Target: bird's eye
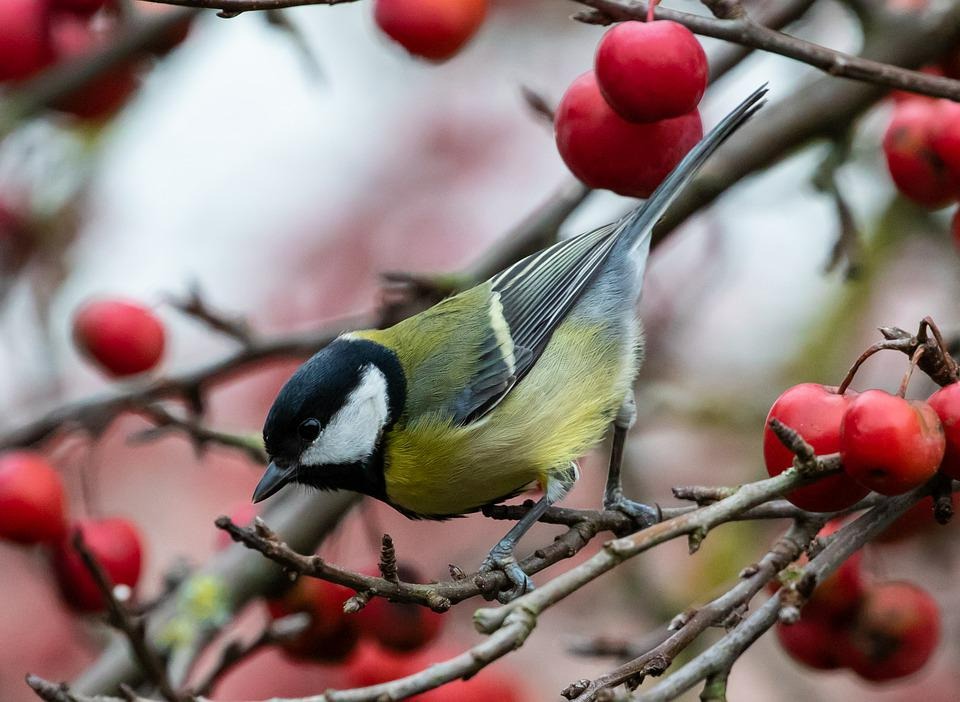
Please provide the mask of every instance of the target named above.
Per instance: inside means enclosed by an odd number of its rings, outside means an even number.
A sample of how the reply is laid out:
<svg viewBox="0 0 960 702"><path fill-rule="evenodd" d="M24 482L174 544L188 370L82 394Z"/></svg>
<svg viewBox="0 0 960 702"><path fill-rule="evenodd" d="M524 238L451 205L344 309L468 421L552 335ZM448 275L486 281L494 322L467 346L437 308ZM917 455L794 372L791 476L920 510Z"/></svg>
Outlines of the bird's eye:
<svg viewBox="0 0 960 702"><path fill-rule="evenodd" d="M316 439L320 432L321 428L320 422L316 419L307 419L300 423L298 429L298 433L301 439L305 441L311 442Z"/></svg>

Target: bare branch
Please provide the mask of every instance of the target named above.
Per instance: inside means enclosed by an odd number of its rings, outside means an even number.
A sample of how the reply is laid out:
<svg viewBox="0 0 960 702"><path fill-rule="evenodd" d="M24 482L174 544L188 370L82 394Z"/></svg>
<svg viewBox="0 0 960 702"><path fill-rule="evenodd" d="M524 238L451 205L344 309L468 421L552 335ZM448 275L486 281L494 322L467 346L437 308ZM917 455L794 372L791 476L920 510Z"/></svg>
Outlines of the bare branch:
<svg viewBox="0 0 960 702"><path fill-rule="evenodd" d="M116 597L113 583L93 552L87 547L81 530L76 528L70 541L94 581L108 609L108 622L124 635L141 666L147 678L157 689L164 698L170 702L185 702L185 698L175 691L168 677L165 665L147 640L143 621L133 617Z"/></svg>
<svg viewBox="0 0 960 702"><path fill-rule="evenodd" d="M655 15L657 19L669 19L682 24L695 33L720 39L781 55L816 67L831 75L870 83L892 89L897 89L960 101L960 81L902 68L879 61L851 55L784 34L751 19L739 3L719 2L706 2L717 10L727 8L717 17L707 17L656 6ZM622 0L574 0L590 7L610 22L646 19L647 4ZM590 23L598 23L595 16Z"/></svg>

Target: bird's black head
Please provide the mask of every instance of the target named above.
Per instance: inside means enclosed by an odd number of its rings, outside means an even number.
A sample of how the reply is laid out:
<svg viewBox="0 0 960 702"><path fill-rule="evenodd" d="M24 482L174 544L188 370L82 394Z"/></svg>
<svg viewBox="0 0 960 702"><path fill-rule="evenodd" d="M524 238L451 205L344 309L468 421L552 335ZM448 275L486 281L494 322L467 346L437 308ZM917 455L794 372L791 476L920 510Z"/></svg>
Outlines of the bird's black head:
<svg viewBox="0 0 960 702"><path fill-rule="evenodd" d="M265 499L291 481L324 489L349 489L383 498L382 437L402 412L405 395L405 377L396 355L389 349L372 341L346 336L334 341L303 364L282 388L268 414L263 431L265 446L271 461L253 496L255 502Z"/></svg>

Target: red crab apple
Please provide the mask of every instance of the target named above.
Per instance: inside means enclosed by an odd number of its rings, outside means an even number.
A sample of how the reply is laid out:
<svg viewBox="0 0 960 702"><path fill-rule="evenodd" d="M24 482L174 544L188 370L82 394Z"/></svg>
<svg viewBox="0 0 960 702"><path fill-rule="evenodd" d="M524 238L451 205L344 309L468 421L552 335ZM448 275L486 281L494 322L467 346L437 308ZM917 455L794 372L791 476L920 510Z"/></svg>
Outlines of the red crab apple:
<svg viewBox="0 0 960 702"><path fill-rule="evenodd" d="M931 143L934 153L945 165L954 181L960 181L960 104L949 100L936 100L931 108L936 111L936 118L931 137Z"/></svg>
<svg viewBox="0 0 960 702"><path fill-rule="evenodd" d="M46 0L1 0L0 5L0 82L24 80L46 66L50 61L51 56L48 27L49 8Z"/></svg>
<svg viewBox="0 0 960 702"><path fill-rule="evenodd" d="M775 435L768 424L774 417L796 431L809 443L818 454L830 454L840 450L840 426L843 416L856 394L848 389L843 395L837 394L837 388L811 383L805 383L788 388L775 402L769 411L763 436L763 454L768 473L772 478L793 465L794 455ZM842 472L821 479L810 485L793 490L785 497L801 509L817 512L837 511L853 505L867 494L868 490Z"/></svg>
<svg viewBox="0 0 960 702"><path fill-rule="evenodd" d="M487 11L487 0L377 0L374 4L374 20L382 31L412 54L434 61L443 61L455 55L471 38L481 26Z"/></svg>
<svg viewBox="0 0 960 702"><path fill-rule="evenodd" d="M360 631L356 624L354 617L343 612L343 603L355 593L348 588L316 578L303 576L280 597L268 601L268 609L274 620L300 612L310 614L311 622L307 629L292 639L281 644L283 651L293 659L326 662L337 662L345 660L357 643Z"/></svg>
<svg viewBox="0 0 960 702"><path fill-rule="evenodd" d="M123 63L56 102L54 106L57 110L67 113L84 120L101 121L113 116L128 100L139 85L138 71L140 66L133 61ZM66 62L81 60L110 39L110 32L94 29L89 22L70 14L57 14L51 22L51 34L56 62Z"/></svg>
<svg viewBox="0 0 960 702"><path fill-rule="evenodd" d="M927 402L937 414L943 427L945 439L945 451L940 470L951 478L960 480L960 383L953 383L942 388L928 398ZM954 228L957 229L960 216L954 216Z"/></svg>
<svg viewBox="0 0 960 702"><path fill-rule="evenodd" d="M930 405L921 401L909 401L881 390L868 390L854 399L843 418L841 429L840 453L846 472L863 485L884 495L897 495L908 491L924 483L936 473L944 454L945 446L944 430L936 413Z"/></svg>
<svg viewBox="0 0 960 702"><path fill-rule="evenodd" d="M523 702L526 698L521 694L519 686L513 679L500 675L493 671L484 670L468 680L457 680L428 691L417 697L418 702Z"/></svg>
<svg viewBox="0 0 960 702"><path fill-rule="evenodd" d="M799 621L792 624L778 623L776 627L776 635L781 646L793 659L814 669L829 670L843 667L838 649L838 640L845 635L844 627L832 624L828 619L809 615L804 612Z"/></svg>
<svg viewBox="0 0 960 702"><path fill-rule="evenodd" d="M73 321L74 339L80 349L110 374L116 376L126 376L136 374L153 368L161 358L164 347L164 328L150 310L139 304L125 300L107 299L87 303L78 310Z"/></svg>
<svg viewBox="0 0 960 702"><path fill-rule="evenodd" d="M59 475L41 455L26 450L0 454L0 538L26 544L58 541L65 532L65 505L63 484Z"/></svg>
<svg viewBox="0 0 960 702"><path fill-rule="evenodd" d="M938 128L939 108L937 102L924 99L907 99L897 104L883 140L883 148L890 174L899 191L908 198L922 205L933 208L940 208L960 196L960 182L935 149L933 141Z"/></svg>
<svg viewBox="0 0 960 702"><path fill-rule="evenodd" d="M358 625L366 635L372 636L384 647L388 649L403 652L418 650L434 640L440 632L444 621L443 616L425 607L409 603L394 603L380 597L374 598L354 616ZM400 579L409 582L419 582L423 579L416 570L408 566L400 566L398 570Z"/></svg>
<svg viewBox="0 0 960 702"><path fill-rule="evenodd" d="M685 27L673 21L657 21L649 22L630 21L617 24L606 32L598 45L595 58L596 79L602 94L611 107L623 118L632 122L650 122L685 115L696 108L707 86L708 68L705 52L696 37Z"/></svg>
<svg viewBox="0 0 960 702"><path fill-rule="evenodd" d="M902 582L889 582L876 585L867 593L857 621L851 634L849 646L844 647L844 663L866 680L883 681L907 676L921 669L931 656L940 639L941 620L938 606L929 594L915 585Z"/></svg>
<svg viewBox="0 0 960 702"><path fill-rule="evenodd" d="M593 71L579 76L567 90L558 107L555 120L556 141L561 157L576 177L591 187L611 190L622 195L647 198L703 135L699 113L694 110L682 116L646 124L636 124L628 122L615 113L603 97Z"/></svg>
<svg viewBox="0 0 960 702"><path fill-rule="evenodd" d="M142 541L139 531L133 523L123 518L81 519L71 525L69 532L56 546L53 552L54 565L60 590L66 601L74 608L81 611L99 611L106 605L96 584L73 545L73 535L77 529L82 533L86 546L96 558L114 585L125 585L134 590L140 577L142 562Z"/></svg>
<svg viewBox="0 0 960 702"><path fill-rule="evenodd" d="M404 654L387 650L375 642L362 639L346 663L346 680L351 687L365 687L391 681L420 671L433 661L422 653ZM419 695L410 699L420 700Z"/></svg>

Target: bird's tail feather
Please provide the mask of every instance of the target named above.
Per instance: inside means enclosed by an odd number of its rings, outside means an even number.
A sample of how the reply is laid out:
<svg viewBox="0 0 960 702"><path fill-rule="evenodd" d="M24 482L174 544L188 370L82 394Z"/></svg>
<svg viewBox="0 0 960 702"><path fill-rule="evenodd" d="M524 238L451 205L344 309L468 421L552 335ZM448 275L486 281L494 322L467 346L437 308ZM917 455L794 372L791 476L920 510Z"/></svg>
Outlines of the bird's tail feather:
<svg viewBox="0 0 960 702"><path fill-rule="evenodd" d="M751 117L765 102L764 97L768 91L765 83L744 100L689 151L646 201L624 218L618 238L618 245L624 245L631 249L648 243L654 227L678 195L696 174L705 162L722 143Z"/></svg>

